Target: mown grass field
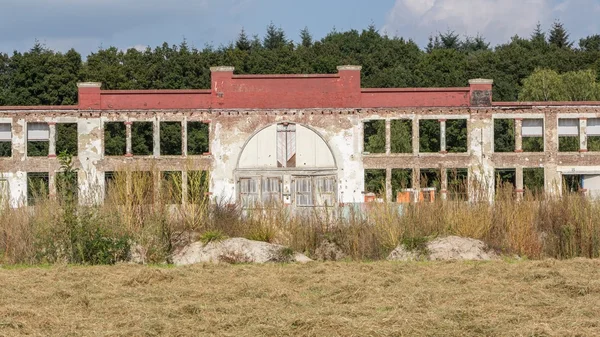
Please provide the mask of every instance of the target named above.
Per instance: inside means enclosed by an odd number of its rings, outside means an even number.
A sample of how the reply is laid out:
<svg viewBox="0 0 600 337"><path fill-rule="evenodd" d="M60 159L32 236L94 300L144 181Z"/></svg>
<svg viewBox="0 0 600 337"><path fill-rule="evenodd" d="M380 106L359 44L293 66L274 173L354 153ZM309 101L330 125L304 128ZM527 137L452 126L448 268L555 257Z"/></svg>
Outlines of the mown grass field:
<svg viewBox="0 0 600 337"><path fill-rule="evenodd" d="M173 268L129 265L87 267L83 266L23 267L0 268L0 336L483 336L600 336L600 260L575 259L566 261L428 262L403 263L389 262L362 262L250 265L199 265Z"/></svg>

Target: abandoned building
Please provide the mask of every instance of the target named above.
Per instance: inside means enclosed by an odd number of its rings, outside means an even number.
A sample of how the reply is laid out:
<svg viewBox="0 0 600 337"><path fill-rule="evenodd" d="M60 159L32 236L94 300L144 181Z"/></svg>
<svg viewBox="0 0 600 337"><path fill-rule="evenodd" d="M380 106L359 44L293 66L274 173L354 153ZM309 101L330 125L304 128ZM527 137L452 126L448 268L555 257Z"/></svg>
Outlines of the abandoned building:
<svg viewBox="0 0 600 337"><path fill-rule="evenodd" d="M512 184L517 195L529 189L558 195L566 187L594 196L600 194L600 102L492 102L492 80L471 79L467 88L421 88L361 89L360 66L340 66L336 74L310 75L235 75L232 67L211 67L211 90L101 90L101 83L80 83L78 106L0 106L0 194L14 207L27 205L33 178L47 182L49 196L56 193L55 179L61 171L57 153L70 149L77 168L79 203L101 202L105 194L105 186L115 172L127 170L176 174L181 178L183 189L181 202L186 202L186 181L193 172L208 172L208 193L211 197L249 205L255 202L275 200L294 206L320 206L362 202L377 199L406 202L437 198L491 198L499 180ZM71 132L77 141L67 142L59 136Z"/></svg>

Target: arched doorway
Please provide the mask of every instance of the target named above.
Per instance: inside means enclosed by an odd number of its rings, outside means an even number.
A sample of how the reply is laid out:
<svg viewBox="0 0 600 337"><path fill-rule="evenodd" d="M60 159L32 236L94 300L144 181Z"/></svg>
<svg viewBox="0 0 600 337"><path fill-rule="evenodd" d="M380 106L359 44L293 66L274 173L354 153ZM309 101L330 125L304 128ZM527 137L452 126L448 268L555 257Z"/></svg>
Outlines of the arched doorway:
<svg viewBox="0 0 600 337"><path fill-rule="evenodd" d="M264 128L248 139L241 152L236 168L236 182L238 199L245 208L250 208L273 203L280 203L302 207L318 207L333 206L337 201L337 167L335 158L331 150L323 138L315 131L307 126L291 123L277 123Z"/></svg>

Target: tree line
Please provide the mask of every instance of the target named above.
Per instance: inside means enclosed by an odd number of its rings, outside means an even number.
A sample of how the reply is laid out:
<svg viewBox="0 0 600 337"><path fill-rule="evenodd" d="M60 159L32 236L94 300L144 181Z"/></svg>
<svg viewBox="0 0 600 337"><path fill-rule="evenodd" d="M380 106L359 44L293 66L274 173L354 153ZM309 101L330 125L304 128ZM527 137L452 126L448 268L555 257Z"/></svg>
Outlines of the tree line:
<svg viewBox="0 0 600 337"><path fill-rule="evenodd" d="M80 53L72 49L64 53L54 51L37 42L27 52L0 53L0 105L62 105L75 104L77 100L76 83L80 81L102 81L104 89L210 89L210 66L233 65L239 74L335 73L337 65L348 64L362 65L362 87L447 87L466 86L469 78L494 78L494 101L502 101L559 99L576 100L600 99L597 83L600 78L600 34L581 38L576 46L569 38L569 34L560 22L556 22L547 33L539 26L527 37L515 36L505 43L492 47L482 36L462 37L451 30L431 37L426 47L422 49L411 39L387 36L371 26L363 30L332 31L320 40L315 40L307 28L301 31L298 43L294 43L282 29L270 24L263 37L248 35L243 29L235 41L218 47L206 46L200 49L191 47L184 41L176 45L163 44L154 48L121 50L115 47L103 48L93 52L83 59ZM568 92L583 81L597 86L587 94ZM553 89L544 88L547 77L557 83Z"/></svg>

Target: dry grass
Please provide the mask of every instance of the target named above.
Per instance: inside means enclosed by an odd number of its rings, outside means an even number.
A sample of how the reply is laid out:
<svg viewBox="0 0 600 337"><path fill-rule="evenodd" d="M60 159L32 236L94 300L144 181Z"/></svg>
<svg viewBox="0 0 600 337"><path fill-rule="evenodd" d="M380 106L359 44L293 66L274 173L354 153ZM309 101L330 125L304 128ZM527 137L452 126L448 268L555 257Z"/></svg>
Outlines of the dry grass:
<svg viewBox="0 0 600 337"><path fill-rule="evenodd" d="M89 267L58 266L47 268L20 268L0 269L0 336L298 336L561 336L572 335L587 336L600 335L600 322L597 311L600 306L600 261L577 259L565 261L552 260L512 262L393 263L389 262L361 263L333 263L249 265L200 265L178 268L124 265Z"/></svg>

